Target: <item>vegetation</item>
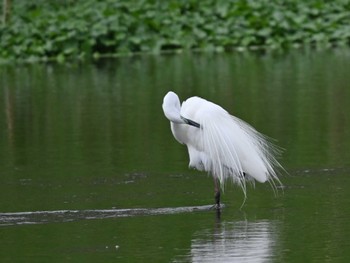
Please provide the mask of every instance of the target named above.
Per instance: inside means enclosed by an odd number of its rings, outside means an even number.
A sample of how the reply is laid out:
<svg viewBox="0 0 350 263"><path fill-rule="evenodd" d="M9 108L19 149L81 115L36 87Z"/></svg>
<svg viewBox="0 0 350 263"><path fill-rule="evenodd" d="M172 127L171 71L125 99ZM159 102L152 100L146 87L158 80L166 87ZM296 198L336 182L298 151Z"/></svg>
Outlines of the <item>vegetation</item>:
<svg viewBox="0 0 350 263"><path fill-rule="evenodd" d="M338 0L334 1L318 0L303 1L299 0L172 0L167 1L145 0L49 0L33 0L19 1L13 0L11 7L11 13L8 21L0 26L0 59L4 61L19 60L38 60L74 58L86 58L113 55L131 54L137 52L155 52L182 50L206 50L219 51L260 47L269 48L283 48L309 45L327 47L337 45L350 45L350 0Z"/></svg>

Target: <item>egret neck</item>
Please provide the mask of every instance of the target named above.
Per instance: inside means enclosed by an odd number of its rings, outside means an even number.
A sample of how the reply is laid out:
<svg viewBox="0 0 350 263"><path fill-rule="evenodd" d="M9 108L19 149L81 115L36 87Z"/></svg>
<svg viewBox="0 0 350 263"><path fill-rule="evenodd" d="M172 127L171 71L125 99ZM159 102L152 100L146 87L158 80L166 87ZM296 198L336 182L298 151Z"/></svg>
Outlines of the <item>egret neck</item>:
<svg viewBox="0 0 350 263"><path fill-rule="evenodd" d="M200 124L194 121L184 117L180 115L180 111L181 107L180 101L177 95L173 92L168 92L166 96L164 97L162 106L165 116L172 122L178 124L185 124L200 128Z"/></svg>

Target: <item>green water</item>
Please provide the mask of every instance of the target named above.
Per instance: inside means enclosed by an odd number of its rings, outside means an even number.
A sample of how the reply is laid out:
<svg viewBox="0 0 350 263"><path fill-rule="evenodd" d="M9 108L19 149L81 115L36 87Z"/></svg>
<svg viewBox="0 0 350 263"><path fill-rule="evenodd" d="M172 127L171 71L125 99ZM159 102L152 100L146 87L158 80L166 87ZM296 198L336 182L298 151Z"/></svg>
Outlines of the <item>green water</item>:
<svg viewBox="0 0 350 263"><path fill-rule="evenodd" d="M86 63L65 65L49 64L1 66L0 74L0 262L349 262L350 206L350 49L323 51L293 51L281 54L241 53L206 54L188 54L138 57L101 61L95 64ZM227 205L218 216L215 211L207 211L172 213L171 208L208 205L214 202L213 180L205 174L188 169L187 149L174 140L161 108L162 98L168 90L175 90L182 99L196 95L212 100L276 140L285 151L280 161L287 171L281 178L285 187L276 198L268 184L257 184L255 189L249 187L247 201L240 211L244 195L236 186L228 185L221 200ZM158 214L149 212L123 217L116 213L105 214L98 211L117 210L141 208L151 212L153 208L169 208L168 212Z"/></svg>

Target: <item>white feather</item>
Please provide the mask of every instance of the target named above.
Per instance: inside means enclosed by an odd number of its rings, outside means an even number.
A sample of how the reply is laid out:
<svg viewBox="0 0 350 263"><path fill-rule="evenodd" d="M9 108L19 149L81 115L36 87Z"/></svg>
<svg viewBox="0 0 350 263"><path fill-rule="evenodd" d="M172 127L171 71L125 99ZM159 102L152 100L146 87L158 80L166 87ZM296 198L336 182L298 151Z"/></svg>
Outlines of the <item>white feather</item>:
<svg viewBox="0 0 350 263"><path fill-rule="evenodd" d="M206 171L210 173L220 181L221 188L224 189L225 180L230 180L239 185L246 196L246 181L257 181L263 183L267 181L275 188L275 182L281 184L276 173L276 168L281 167L275 157L279 152L278 148L273 145L266 137L257 131L251 126L238 118L231 115L220 106L204 99L197 97L191 97L182 103L181 110L179 105L176 110L180 116L194 121L200 124L200 128L195 127L174 121L171 122L171 128L174 136L179 142L187 145L189 154L190 161L189 166L202 171ZM164 99L163 108L167 112L166 99L169 93ZM168 96L174 100L174 95L178 98L175 92Z"/></svg>

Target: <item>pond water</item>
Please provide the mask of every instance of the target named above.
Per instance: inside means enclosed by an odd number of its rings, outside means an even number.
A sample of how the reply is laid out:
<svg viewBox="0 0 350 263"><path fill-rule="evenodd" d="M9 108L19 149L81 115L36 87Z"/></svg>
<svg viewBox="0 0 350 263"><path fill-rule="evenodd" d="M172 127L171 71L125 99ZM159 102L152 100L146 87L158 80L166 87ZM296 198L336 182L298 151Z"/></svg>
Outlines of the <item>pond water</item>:
<svg viewBox="0 0 350 263"><path fill-rule="evenodd" d="M184 54L122 58L94 63L16 65L0 67L0 234L0 262L275 262L349 262L350 258L350 116L350 49L307 51L296 50L285 53L258 53ZM161 108L162 98L169 89L177 92L182 100L194 95L201 96L219 104L238 117L250 123L260 131L275 139L277 144L285 149L280 161L288 173L281 176L284 187L276 197L268 184L260 184L248 189L248 199L240 210L244 196L236 186L228 184L222 197L225 206L220 214L207 208L214 202L213 180L204 173L188 169L187 148L175 142Z"/></svg>

